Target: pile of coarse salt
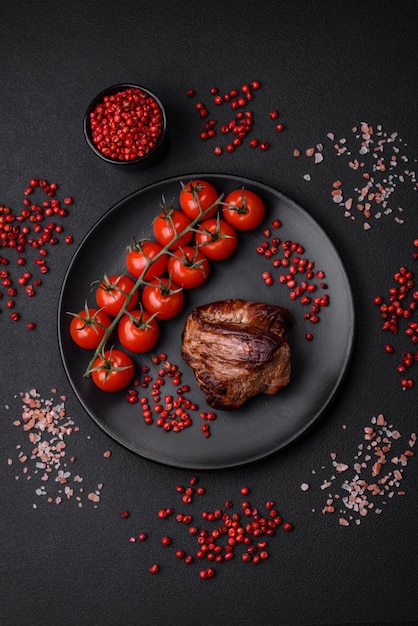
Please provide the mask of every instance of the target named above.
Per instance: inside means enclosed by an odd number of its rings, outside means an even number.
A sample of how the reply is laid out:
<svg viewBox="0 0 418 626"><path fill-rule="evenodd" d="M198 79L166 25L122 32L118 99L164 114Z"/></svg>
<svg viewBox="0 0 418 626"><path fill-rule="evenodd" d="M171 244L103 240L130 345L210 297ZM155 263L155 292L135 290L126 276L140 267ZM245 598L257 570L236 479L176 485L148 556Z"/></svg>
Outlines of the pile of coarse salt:
<svg viewBox="0 0 418 626"><path fill-rule="evenodd" d="M22 478L35 484L35 495L44 498L47 502L56 504L73 499L77 502L78 507L82 507L84 499L93 503L96 508L99 501L103 484L99 483L93 490L84 490L84 478L70 469L76 461L76 456L69 456L67 444L69 437L80 430L68 415L65 406L66 397L62 395L56 398L43 399L35 388L29 391L20 393L22 404L22 412L21 417L13 421L13 425L27 434L27 446L20 443L16 445L16 459L8 458L8 466L18 466L19 470L15 475L16 480ZM109 458L110 452L106 451L103 456ZM52 393L57 394L56 390L52 388ZM33 503L33 508L37 508L37 504Z"/></svg>
<svg viewBox="0 0 418 626"><path fill-rule="evenodd" d="M386 421L384 415L380 414L371 419L370 425L364 427L363 439L359 444L351 464L338 460L336 452L330 454L332 469L332 475L319 485L320 490L327 493L327 499L321 510L322 514L337 514L340 526L348 526L353 523L360 524L361 520L371 512L378 514L382 513L383 508L396 496L403 496L406 492L400 487L404 477L404 471L414 454L413 450L417 437L416 433L411 433L406 446L402 441L401 433ZM303 483L300 488L306 492L309 488L308 483ZM314 469L311 474L317 474Z"/></svg>
<svg viewBox="0 0 418 626"><path fill-rule="evenodd" d="M415 192L418 188L416 172L408 165L410 158L406 153L407 144L401 138L397 132L387 133L380 124L374 128L365 121L352 128L352 136L337 139L332 131L327 134L327 139L332 143L331 156L338 156L356 175L354 183L346 184L339 178L332 182L331 197L334 204L344 210L344 216L353 220L361 216L364 230L370 230L372 218L377 220L384 216L392 215L395 221L400 224L404 223L403 207L397 205L396 191L399 184L410 184ZM304 150L295 149L293 153L295 157L306 156L311 164L317 165L323 162L327 149L321 142ZM307 181L311 181L312 171L302 177ZM416 164L417 158L411 160Z"/></svg>

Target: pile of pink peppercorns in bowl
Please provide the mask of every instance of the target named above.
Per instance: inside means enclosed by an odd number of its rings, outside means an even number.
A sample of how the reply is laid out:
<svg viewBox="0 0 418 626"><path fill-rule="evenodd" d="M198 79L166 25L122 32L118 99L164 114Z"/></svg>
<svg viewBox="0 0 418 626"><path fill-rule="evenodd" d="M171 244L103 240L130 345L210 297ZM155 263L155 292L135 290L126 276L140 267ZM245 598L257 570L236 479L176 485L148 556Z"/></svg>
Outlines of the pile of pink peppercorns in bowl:
<svg viewBox="0 0 418 626"><path fill-rule="evenodd" d="M124 83L111 86L100 93L91 101L84 118L84 135L89 146L98 157L109 163L126 166L150 164L156 157L161 155L166 144L167 132L167 121L166 114L163 104L155 94L141 86L128 83Z"/></svg>

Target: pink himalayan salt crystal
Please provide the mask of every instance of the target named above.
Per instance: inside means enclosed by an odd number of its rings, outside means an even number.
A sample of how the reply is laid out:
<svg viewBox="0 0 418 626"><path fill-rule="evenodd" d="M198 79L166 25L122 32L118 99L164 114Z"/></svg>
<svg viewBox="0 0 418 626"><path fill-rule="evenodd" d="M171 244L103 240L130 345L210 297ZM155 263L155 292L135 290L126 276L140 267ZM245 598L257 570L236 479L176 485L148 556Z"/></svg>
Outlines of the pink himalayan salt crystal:
<svg viewBox="0 0 418 626"><path fill-rule="evenodd" d="M350 467L346 464L342 463L337 463L336 467L336 471L340 473L345 471Z"/></svg>

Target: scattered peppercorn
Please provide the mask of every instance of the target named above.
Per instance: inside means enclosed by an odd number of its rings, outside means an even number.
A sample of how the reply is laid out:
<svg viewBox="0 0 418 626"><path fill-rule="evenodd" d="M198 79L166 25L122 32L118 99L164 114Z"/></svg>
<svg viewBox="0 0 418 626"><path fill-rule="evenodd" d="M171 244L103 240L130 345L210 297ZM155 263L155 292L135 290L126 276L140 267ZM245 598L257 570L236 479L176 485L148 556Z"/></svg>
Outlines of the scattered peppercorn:
<svg viewBox="0 0 418 626"><path fill-rule="evenodd" d="M275 232L283 226L279 219L272 219L271 228L263 229L263 239L256 247L257 254L271 260L272 266L278 274L278 282L289 289L289 299L293 301L299 299L303 306L310 306L310 310L304 313L303 318L313 324L318 324L320 320L320 310L329 306L330 299L327 293L315 297L313 301L307 294L314 294L319 288L326 292L328 285L321 280L325 278L324 270L314 270L316 264L305 256L305 247L298 242L287 240L282 241ZM262 279L267 286L272 286L275 281L273 273L265 270L262 274ZM312 341L313 333L307 333L305 337L307 341ZM319 286L315 283L315 279L320 280Z"/></svg>
<svg viewBox="0 0 418 626"><path fill-rule="evenodd" d="M151 373L149 366L142 370L144 375L142 379L134 381L136 385L126 391L126 401L133 405L139 404L144 421L148 425L154 425L168 433L179 433L192 426L194 415L198 412L202 420L213 421L217 418L213 411L205 412L200 412L197 404L187 397L191 390L190 386L182 384L182 373L179 366L169 361L166 354L151 356L151 361L156 368L156 373ZM165 384L167 378L176 390L176 398L170 393L166 393L162 396L162 388ZM211 434L209 425L205 424L201 431L207 439ZM151 397L140 395L137 386L144 391L151 388Z"/></svg>
<svg viewBox="0 0 418 626"><path fill-rule="evenodd" d="M413 345L418 344L418 322L411 319L418 309L418 292L415 288L414 274L408 267L402 266L393 275L394 284L387 289L388 296L385 301L381 295L374 296L373 303L379 308L382 331L390 332L399 345L406 336ZM399 349L402 354L401 361L397 363L396 370L401 374L405 374L418 360L418 350L412 351ZM403 390L412 389L414 385L414 379L403 376L400 383ZM385 352L390 355L396 353L393 344L385 343ZM406 325L402 340L399 335L402 325ZM415 248L416 239L412 244Z"/></svg>
<svg viewBox="0 0 418 626"><path fill-rule="evenodd" d="M68 209L64 207L56 196L58 185L42 179L31 178L24 192L23 207L19 214L9 207L0 204L0 250L7 252L12 249L16 251L17 257L12 253L15 259L16 267L20 268L29 263L34 263L36 270L45 275L49 270L44 258L48 253L46 246L56 246L59 242L59 236L63 231L63 226L55 220L67 217ZM25 286L25 293L28 297L32 297L36 294L33 285L27 283L32 277L32 272L27 271L22 274L16 274L10 264L9 258L0 254L0 265L9 268L1 272L2 284L10 289L9 294L14 299L18 294L15 284ZM26 253L28 248L37 250L41 258L32 259ZM37 200L34 193L38 190L46 196L47 200ZM18 321L21 315L17 310L10 317L12 321ZM73 203L73 198L67 197L62 201L65 206ZM68 234L65 238L66 244L71 244L74 239ZM36 277L33 281L34 286L40 286L43 282ZM32 321L26 325L28 330L33 330ZM8 308L13 308L17 303L8 304Z"/></svg>
<svg viewBox="0 0 418 626"><path fill-rule="evenodd" d="M241 551L241 560L245 563L260 564L270 557L270 543L277 534L279 526L286 532L293 530L293 523L283 522L273 500L267 500L264 506L265 513L261 507L255 506L246 499L242 500L238 511L232 512L233 502L229 499L224 502L224 508L219 507L212 510L201 510L200 517L210 527L200 526L194 519L196 515L186 515L180 512L176 513L173 507L159 509L158 518L167 520L167 510L174 516L175 522L185 529L188 538L194 538L196 547L193 553L180 546L172 553L175 559L189 566L198 566L198 576L204 580L215 576L215 567L225 563L236 557L236 552ZM195 493L206 494L206 488L196 486L199 481L197 476L191 476L188 482L189 486L175 485L175 491L184 504L184 494L192 499ZM163 535L160 541L163 546L170 547L174 541L171 536ZM241 495L247 497L251 491L248 485L240 488ZM159 572L159 566L155 564L149 569L153 573ZM147 535L143 532L137 536L140 541L146 540Z"/></svg>
<svg viewBox="0 0 418 626"><path fill-rule="evenodd" d="M242 140L248 136L252 129L254 118L253 111L247 108L249 102L253 100L255 96L255 92L259 90L261 85L259 81L253 81L250 83L245 83L239 88L234 88L223 94L219 94L219 88L213 87L209 90L213 101L214 105L219 108L226 103L229 103L229 108L236 112L234 117L221 126L221 133L235 135L232 141L228 141L224 146L218 145L212 150L216 156L221 156L225 150L226 153L233 153L237 147L242 145ZM211 120L211 126L209 130L206 124L203 130L199 131L200 138L205 141L217 135L213 127L217 124L217 120ZM257 147L262 151L266 151L271 147L267 140L260 141L254 138L249 140L249 145L254 148ZM206 118L209 114L209 107L201 101L195 103L195 109L201 118ZM272 110L268 113L271 119L276 120L279 115L278 110ZM194 97L195 93L195 89L188 89L187 92L188 97ZM284 130L284 125L281 123L276 125L276 130L280 132Z"/></svg>

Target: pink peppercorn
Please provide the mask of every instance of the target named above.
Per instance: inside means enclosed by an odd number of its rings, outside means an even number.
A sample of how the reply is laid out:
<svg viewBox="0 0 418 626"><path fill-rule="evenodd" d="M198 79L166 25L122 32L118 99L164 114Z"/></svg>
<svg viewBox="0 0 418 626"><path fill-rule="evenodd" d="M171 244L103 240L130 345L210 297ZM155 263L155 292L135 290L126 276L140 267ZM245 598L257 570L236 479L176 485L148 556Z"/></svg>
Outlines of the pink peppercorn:
<svg viewBox="0 0 418 626"><path fill-rule="evenodd" d="M129 162L147 155L155 148L164 130L164 117L160 106L153 96L139 88L127 87L114 94L104 96L103 100L93 107L88 119L91 140L93 145L104 157L116 162ZM124 116L120 116L119 107L123 107ZM138 118L138 110L142 111Z"/></svg>

